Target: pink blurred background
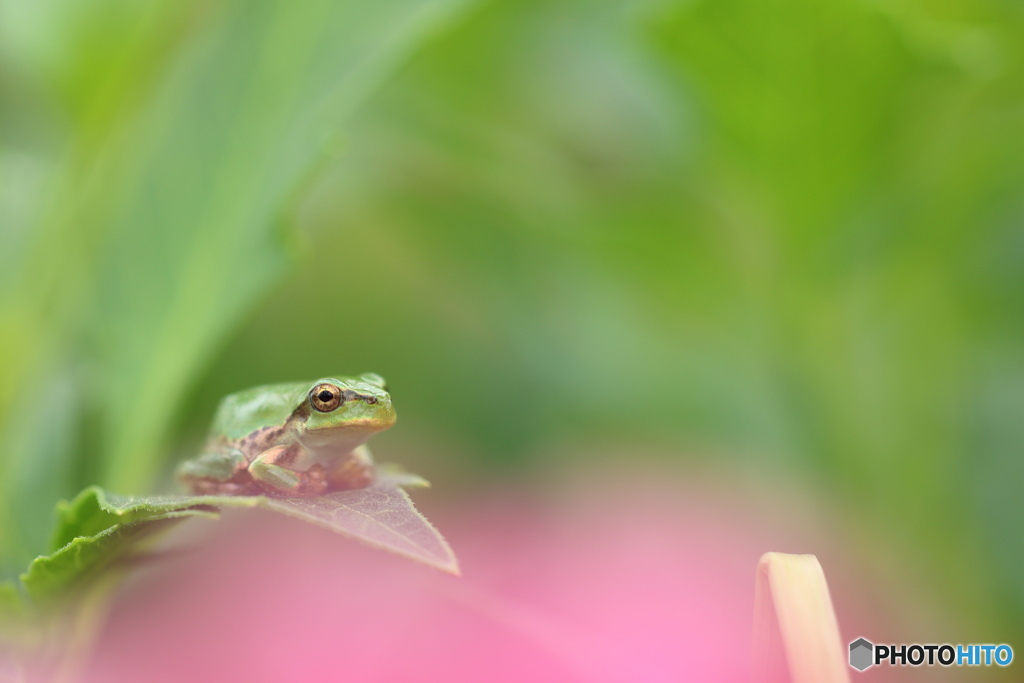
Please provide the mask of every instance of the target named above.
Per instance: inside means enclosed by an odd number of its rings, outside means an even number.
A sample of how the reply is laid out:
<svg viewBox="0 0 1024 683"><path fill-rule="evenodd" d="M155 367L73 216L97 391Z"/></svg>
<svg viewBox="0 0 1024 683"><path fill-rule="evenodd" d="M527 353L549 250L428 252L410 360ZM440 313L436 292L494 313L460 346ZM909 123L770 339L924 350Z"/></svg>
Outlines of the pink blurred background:
<svg viewBox="0 0 1024 683"><path fill-rule="evenodd" d="M768 550L817 553L831 584L844 641L863 635L885 636L894 617L893 587L874 585L844 550L843 526L822 516L822 503L790 483L742 480L719 473L691 474L686 482L669 472L645 476L555 477L545 490L505 488L483 492L442 508L434 491L415 492L420 508L445 534L461 560L463 578L455 578L307 525L265 512L231 512L220 523L190 522L175 532L176 558L134 575L116 601L110 621L85 672L85 680L111 683L145 681L749 681L754 572L759 555ZM884 671L874 670L872 680L886 680Z"/></svg>

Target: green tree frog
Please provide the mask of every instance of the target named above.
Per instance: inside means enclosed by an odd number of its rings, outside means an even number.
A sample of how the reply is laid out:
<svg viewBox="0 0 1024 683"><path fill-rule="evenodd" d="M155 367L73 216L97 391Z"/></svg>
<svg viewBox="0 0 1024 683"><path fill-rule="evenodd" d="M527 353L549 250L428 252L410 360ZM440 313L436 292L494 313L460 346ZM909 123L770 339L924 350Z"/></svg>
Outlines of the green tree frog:
<svg viewBox="0 0 1024 683"><path fill-rule="evenodd" d="M196 493L207 494L293 496L319 496L333 491L366 487L373 481L375 473L373 459L365 443L371 436L392 426L397 418L385 381L377 374L364 374L357 377L328 377L309 383L291 383L257 387L227 396L220 404L206 445L200 455L182 463L177 476Z"/></svg>

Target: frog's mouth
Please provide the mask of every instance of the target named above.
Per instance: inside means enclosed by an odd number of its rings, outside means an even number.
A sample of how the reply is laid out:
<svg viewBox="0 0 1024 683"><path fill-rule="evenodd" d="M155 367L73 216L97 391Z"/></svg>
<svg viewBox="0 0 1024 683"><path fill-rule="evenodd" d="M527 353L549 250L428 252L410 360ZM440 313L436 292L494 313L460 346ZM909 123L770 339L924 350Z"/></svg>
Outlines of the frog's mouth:
<svg viewBox="0 0 1024 683"><path fill-rule="evenodd" d="M343 424L338 425L337 429L347 430L352 429L365 429L371 432L381 431L390 427L395 423L396 414L392 405L387 401L383 401L371 396L368 400L357 398L350 401L348 399L337 409L343 415Z"/></svg>

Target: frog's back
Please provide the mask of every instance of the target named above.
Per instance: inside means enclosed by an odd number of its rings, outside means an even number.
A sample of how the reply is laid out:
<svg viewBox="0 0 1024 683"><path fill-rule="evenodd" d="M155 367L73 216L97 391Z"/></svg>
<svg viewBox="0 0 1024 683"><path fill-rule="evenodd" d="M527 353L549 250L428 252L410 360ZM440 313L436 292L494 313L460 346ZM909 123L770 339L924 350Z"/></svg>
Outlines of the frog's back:
<svg viewBox="0 0 1024 683"><path fill-rule="evenodd" d="M304 398L310 383L285 383L251 388L226 396L219 405L211 430L211 437L225 436L230 439L239 439L261 428L282 425Z"/></svg>

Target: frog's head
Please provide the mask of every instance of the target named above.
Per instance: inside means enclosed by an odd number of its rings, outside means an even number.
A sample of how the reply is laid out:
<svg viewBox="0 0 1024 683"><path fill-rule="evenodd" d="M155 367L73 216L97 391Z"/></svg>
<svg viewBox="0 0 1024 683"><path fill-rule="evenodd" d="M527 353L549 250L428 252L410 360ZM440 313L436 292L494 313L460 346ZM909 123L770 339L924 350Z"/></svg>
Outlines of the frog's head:
<svg viewBox="0 0 1024 683"><path fill-rule="evenodd" d="M385 380L376 374L365 374L358 377L322 378L311 384L296 412L305 418L298 433L303 444L314 449L349 450L363 443L374 434L387 429L395 423L396 415Z"/></svg>

